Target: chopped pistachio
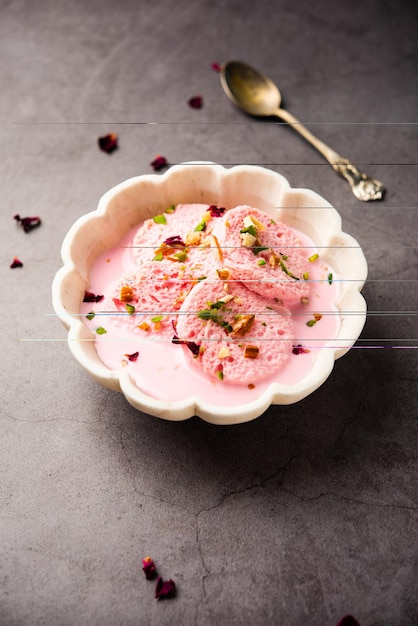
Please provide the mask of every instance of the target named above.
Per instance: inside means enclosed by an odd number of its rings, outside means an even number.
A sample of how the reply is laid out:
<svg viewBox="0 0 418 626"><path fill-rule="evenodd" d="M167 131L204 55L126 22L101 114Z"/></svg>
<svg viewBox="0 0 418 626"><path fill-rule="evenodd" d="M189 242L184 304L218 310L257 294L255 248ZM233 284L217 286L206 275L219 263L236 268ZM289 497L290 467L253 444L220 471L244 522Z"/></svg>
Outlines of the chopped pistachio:
<svg viewBox="0 0 418 626"><path fill-rule="evenodd" d="M86 317L88 320L92 320L95 316L95 312L94 311L90 311L86 316Z"/></svg>
<svg viewBox="0 0 418 626"><path fill-rule="evenodd" d="M249 344L245 346L244 353L244 357L246 358L250 358L254 359L258 357L259 351L259 350L258 346L257 346Z"/></svg>
<svg viewBox="0 0 418 626"><path fill-rule="evenodd" d="M107 333L106 329L102 327L98 327L96 330L96 333L99 335L105 334Z"/></svg>
<svg viewBox="0 0 418 626"><path fill-rule="evenodd" d="M247 231L244 231L246 232L241 231L241 240L242 246L250 248L257 242L256 236Z"/></svg>
<svg viewBox="0 0 418 626"><path fill-rule="evenodd" d="M184 262L187 258L187 251L185 250L182 251L177 253L173 255L173 259L174 258L179 262Z"/></svg>
<svg viewBox="0 0 418 626"><path fill-rule="evenodd" d="M309 262L313 262L315 261L319 258L319 254L317 253L314 254L309 257L308 256L308 260Z"/></svg>
<svg viewBox="0 0 418 626"><path fill-rule="evenodd" d="M167 222L166 218L164 214L159 214L161 215L156 215L153 217L153 221L158 224L166 224Z"/></svg>
<svg viewBox="0 0 418 626"><path fill-rule="evenodd" d="M226 358L230 356L230 351L228 347L226 346L222 346L219 351L218 354L218 358L221 359Z"/></svg>
<svg viewBox="0 0 418 626"><path fill-rule="evenodd" d="M195 232L200 232L205 230L207 225L207 221L209 221L210 217L211 217L209 212L208 214L207 211L202 217L201 221L200 221L194 229Z"/></svg>
<svg viewBox="0 0 418 626"><path fill-rule="evenodd" d="M234 296L231 294L227 294L229 295L226 295L221 298L220 298L218 302L225 304L231 301L232 300L234 300ZM216 302L215 304L217 304Z"/></svg>
<svg viewBox="0 0 418 626"><path fill-rule="evenodd" d="M231 337L241 337L245 335L250 329L255 319L255 315L249 314L237 315L232 327Z"/></svg>
<svg viewBox="0 0 418 626"><path fill-rule="evenodd" d="M255 238L257 237L258 233L257 229L255 225L250 218L251 223L246 225L246 219L251 216L247 216L244 220L244 227L240 230L240 234L249 234Z"/></svg>
<svg viewBox="0 0 418 626"><path fill-rule="evenodd" d="M262 266L266 265L266 263L265 259L262 258L257 261L257 265Z"/></svg>
<svg viewBox="0 0 418 626"><path fill-rule="evenodd" d="M128 315L133 315L135 312L135 307L132 305L128 303L126 303L125 306L128 313Z"/></svg>
<svg viewBox="0 0 418 626"><path fill-rule="evenodd" d="M251 220L256 227L258 231L265 231L266 229L265 225L254 216L248 216L252 219ZM247 218L244 218L244 222L245 224L245 219Z"/></svg>
<svg viewBox="0 0 418 626"><path fill-rule="evenodd" d="M289 270L282 259L281 257L279 263L282 270L289 276L295 280L299 280L300 279L291 272Z"/></svg>
<svg viewBox="0 0 418 626"><path fill-rule="evenodd" d="M328 283L331 285L333 281L333 275L334 274L330 273L328 275Z"/></svg>
<svg viewBox="0 0 418 626"><path fill-rule="evenodd" d="M270 254L268 260L270 267L275 268L280 264L280 257L272 250L271 249Z"/></svg>
<svg viewBox="0 0 418 626"><path fill-rule="evenodd" d="M252 247L252 251L254 255L258 255L261 252L268 249L268 247L259 245L257 245Z"/></svg>
<svg viewBox="0 0 418 626"><path fill-rule="evenodd" d="M230 270L226 268L222 268L224 269L220 269L216 270L218 275L221 280L227 280L229 276L230 272Z"/></svg>
<svg viewBox="0 0 418 626"><path fill-rule="evenodd" d="M187 246L191 246L200 244L202 236L202 232L197 232L191 231L187 233L185 240L185 242Z"/></svg>
<svg viewBox="0 0 418 626"><path fill-rule="evenodd" d="M176 208L174 204L172 204L172 205L168 207L165 211L165 213L169 214L174 213L174 212Z"/></svg>

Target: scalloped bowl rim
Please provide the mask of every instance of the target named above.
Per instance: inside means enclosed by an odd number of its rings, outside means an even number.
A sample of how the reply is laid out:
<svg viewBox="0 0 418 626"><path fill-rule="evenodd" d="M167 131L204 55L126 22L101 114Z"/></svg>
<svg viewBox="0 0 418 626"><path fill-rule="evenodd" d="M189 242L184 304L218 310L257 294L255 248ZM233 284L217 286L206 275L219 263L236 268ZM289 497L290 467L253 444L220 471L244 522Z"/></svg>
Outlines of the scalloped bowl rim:
<svg viewBox="0 0 418 626"><path fill-rule="evenodd" d="M212 162L196 161L173 166L163 174L147 174L133 177L113 187L101 197L97 209L82 216L72 226L65 237L61 250L63 265L54 278L52 289L52 299L55 313L68 331L68 345L74 357L93 379L106 387L123 393L130 404L141 411L166 420L179 421L196 415L213 424L233 424L249 421L259 416L271 405L284 405L298 402L316 390L331 374L335 361L348 352L361 333L366 319L366 301L360 293L367 277L367 261L357 241L342 230L341 217L335 208L320 195L311 190L291 187L286 178L273 170L253 165L240 165L228 168ZM336 303L341 312L341 325L332 347L318 351L309 374L296 384L285 385L275 382L253 401L239 406L216 406L193 394L181 401L162 401L149 396L138 388L125 370L110 370L99 358L92 341L92 334L83 323L78 313L88 282L90 267L101 252L116 245L130 229L170 204L188 203L199 202L231 207L246 204L268 211L279 207L279 219L309 235L316 246L325 249L320 254L337 272L338 276L344 276L343 268L350 267L357 279L340 281L340 290Z"/></svg>

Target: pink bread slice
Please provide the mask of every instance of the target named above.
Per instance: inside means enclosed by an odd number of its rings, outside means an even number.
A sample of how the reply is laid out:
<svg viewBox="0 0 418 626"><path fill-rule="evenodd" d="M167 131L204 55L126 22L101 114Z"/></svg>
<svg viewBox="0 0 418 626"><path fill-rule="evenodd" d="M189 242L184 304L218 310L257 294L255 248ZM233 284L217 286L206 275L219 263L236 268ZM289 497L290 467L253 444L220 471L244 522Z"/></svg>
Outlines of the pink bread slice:
<svg viewBox="0 0 418 626"><path fill-rule="evenodd" d="M279 371L290 357L294 340L294 326L289 310L262 297L241 283L220 280L217 274L212 275L205 280L194 286L185 299L179 311L176 332L178 339L200 348L198 352L185 349L193 363L202 369L205 374L222 380L226 383L251 385Z"/></svg>
<svg viewBox="0 0 418 626"><path fill-rule="evenodd" d="M124 327L145 337L158 338L158 336L171 337L173 333L172 321L174 312L178 310L186 296L198 279L193 277L192 271L186 272L179 264L166 260L159 262L147 262L140 266L137 270L126 273L115 285L110 295L102 303L102 310L101 315L108 314L112 319L112 324L120 328Z"/></svg>
<svg viewBox="0 0 418 626"><path fill-rule="evenodd" d="M155 257L156 252L164 242L173 238L180 238L186 243L188 234L195 233L197 238L202 235L202 239L212 230L213 226L223 214L223 210L212 211L211 215L209 205L196 203L194 204L179 204L176 206L169 207L158 216L149 219L143 222L136 233L132 243L134 251L134 256L139 263L151 260ZM203 228L202 220L206 220L205 225ZM199 245L199 241L194 245Z"/></svg>
<svg viewBox="0 0 418 626"><path fill-rule="evenodd" d="M214 226L213 233L216 237L222 250L223 266L229 270L229 280L237 280L245 283L247 287L263 296L290 307L300 304L302 298L308 298L310 293L310 283L303 278L310 271L308 258L312 251L303 249L295 233L283 223L274 221L268 214L255 208L244 205L230 210ZM256 241L251 244L251 237L246 238L250 240L245 242L245 222L249 215L255 218L255 230L247 229L256 234Z"/></svg>

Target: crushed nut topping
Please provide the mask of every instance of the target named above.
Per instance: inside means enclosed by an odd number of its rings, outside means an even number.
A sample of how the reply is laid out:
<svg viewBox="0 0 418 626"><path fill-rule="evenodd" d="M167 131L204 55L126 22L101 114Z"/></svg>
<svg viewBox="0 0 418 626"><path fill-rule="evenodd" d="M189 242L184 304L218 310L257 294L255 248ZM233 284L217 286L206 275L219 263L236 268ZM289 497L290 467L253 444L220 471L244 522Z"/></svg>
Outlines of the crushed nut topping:
<svg viewBox="0 0 418 626"><path fill-rule="evenodd" d="M222 268L224 269L218 269L217 272L218 275L221 280L227 280L229 276L230 272L230 270L226 268Z"/></svg>
<svg viewBox="0 0 418 626"><path fill-rule="evenodd" d="M248 314L238 315L232 327L231 337L240 337L245 336L250 329L255 319L255 315Z"/></svg>
<svg viewBox="0 0 418 626"><path fill-rule="evenodd" d="M202 239L202 232L197 232L191 231L187 233L186 237L185 242L187 246L196 246L200 244Z"/></svg>
<svg viewBox="0 0 418 626"><path fill-rule="evenodd" d="M202 247L213 247L215 252L215 254L218 260L222 262L223 258L223 255L221 247L217 238L213 234L209 234L211 235L206 236L204 240L202 242Z"/></svg>
<svg viewBox="0 0 418 626"><path fill-rule="evenodd" d="M133 299L133 288L128 285L123 285L120 290L120 301L123 302L128 303L132 301Z"/></svg>
<svg viewBox="0 0 418 626"><path fill-rule="evenodd" d="M229 348L226 346L222 346L219 351L218 354L218 358L221 359L229 357L231 353L230 352Z"/></svg>
<svg viewBox="0 0 418 626"><path fill-rule="evenodd" d="M250 358L254 359L258 357L259 351L259 350L258 346L257 346L249 344L245 346L244 353L244 357L246 358Z"/></svg>

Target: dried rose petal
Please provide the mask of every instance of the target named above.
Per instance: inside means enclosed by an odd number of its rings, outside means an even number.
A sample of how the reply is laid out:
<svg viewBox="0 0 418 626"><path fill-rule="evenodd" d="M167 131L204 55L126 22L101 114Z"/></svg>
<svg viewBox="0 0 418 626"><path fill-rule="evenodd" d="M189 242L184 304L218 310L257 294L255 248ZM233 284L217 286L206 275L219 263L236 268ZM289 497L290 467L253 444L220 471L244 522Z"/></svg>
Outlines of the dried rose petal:
<svg viewBox="0 0 418 626"><path fill-rule="evenodd" d="M220 64L217 62L212 62L211 64L211 68L215 71L217 72L221 72L221 64Z"/></svg>
<svg viewBox="0 0 418 626"><path fill-rule="evenodd" d="M210 212L211 217L221 217L224 213L226 209L223 207L218 207L215 205L211 205L208 210L209 214Z"/></svg>
<svg viewBox="0 0 418 626"><path fill-rule="evenodd" d="M167 159L163 156L159 155L149 164L153 167L154 171L159 171L164 168L168 165Z"/></svg>
<svg viewBox="0 0 418 626"><path fill-rule="evenodd" d="M172 339L172 343L180 345L186 345L187 348L192 352L194 356L198 356L200 351L200 346L197 344L193 342L180 339L176 334L175 334Z"/></svg>
<svg viewBox="0 0 418 626"><path fill-rule="evenodd" d="M98 138L98 144L100 149L108 154L110 154L115 151L118 147L118 137L116 133L110 133L104 136Z"/></svg>
<svg viewBox="0 0 418 626"><path fill-rule="evenodd" d="M191 108L200 109L203 107L203 98L201 95L197 95L195 96L194 96L188 100L188 103Z"/></svg>
<svg viewBox="0 0 418 626"><path fill-rule="evenodd" d="M130 354L123 355L127 357L129 361L134 362L136 361L139 355L139 354L138 350L137 352Z"/></svg>
<svg viewBox="0 0 418 626"><path fill-rule="evenodd" d="M293 346L292 351L292 353L296 355L308 353L310 352L309 350L305 348L300 344Z"/></svg>
<svg viewBox="0 0 418 626"><path fill-rule="evenodd" d="M10 265L11 270L12 269L20 267L23 267L23 263L16 257L14 257L13 261Z"/></svg>
<svg viewBox="0 0 418 626"><path fill-rule="evenodd" d="M163 581L162 577L158 577L155 590L155 596L158 600L167 598L171 598L175 596L176 591L176 587L174 582L171 578L167 581Z"/></svg>
<svg viewBox="0 0 418 626"><path fill-rule="evenodd" d="M41 226L41 220L38 216L34 217L26 217L22 218L17 213L14 217L15 220L20 223L26 233L30 232L32 230L37 227Z"/></svg>
<svg viewBox="0 0 418 626"><path fill-rule="evenodd" d="M142 559L143 570L147 579L152 580L156 575L156 567L153 559L149 556L146 557Z"/></svg>
<svg viewBox="0 0 418 626"><path fill-rule="evenodd" d="M181 237L182 236L175 235L177 236L172 236L167 238L163 243L171 247L179 247L184 248L186 244L184 242Z"/></svg>
<svg viewBox="0 0 418 626"><path fill-rule="evenodd" d="M97 295L89 291L85 291L83 302L95 302L97 303L104 299L104 295Z"/></svg>
<svg viewBox="0 0 418 626"><path fill-rule="evenodd" d="M360 626L360 624L354 617L350 615L346 615L335 625L338 626Z"/></svg>

